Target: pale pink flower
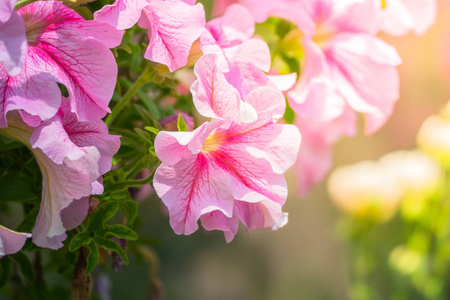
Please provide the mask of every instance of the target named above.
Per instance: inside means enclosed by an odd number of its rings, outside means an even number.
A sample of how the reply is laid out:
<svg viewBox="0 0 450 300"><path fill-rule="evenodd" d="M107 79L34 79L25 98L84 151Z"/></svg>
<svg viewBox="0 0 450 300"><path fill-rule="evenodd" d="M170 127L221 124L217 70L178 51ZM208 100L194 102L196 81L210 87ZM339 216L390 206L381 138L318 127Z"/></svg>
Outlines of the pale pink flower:
<svg viewBox="0 0 450 300"><path fill-rule="evenodd" d="M169 210L171 226L177 234L190 234L196 231L198 227L197 223L199 219L206 230L223 230L227 241L231 241L237 230L239 219L250 229L277 228L284 223L286 217L281 210L287 196L287 188L283 173L294 164L300 143L300 135L296 126L276 124L276 120L284 113L285 103L278 91L268 87L255 90L246 100L257 111L257 120L250 123L242 123L239 119L239 111L235 108L235 117L226 121L216 120L204 124L192 132L160 132L155 141L155 150L162 163L155 173L154 184L155 190Z"/></svg>
<svg viewBox="0 0 450 300"><path fill-rule="evenodd" d="M347 109L344 115L330 122L314 122L297 117L294 124L299 128L302 135L302 141L294 169L295 176L297 184L297 191L300 196L304 196L308 194L311 189L317 184L321 182L331 169L333 161L332 148L337 141L343 136L352 136L356 134L356 114L349 109Z"/></svg>
<svg viewBox="0 0 450 300"><path fill-rule="evenodd" d="M120 146L120 137L108 134L108 127L100 120L89 122L78 121L75 114L70 111L70 101L63 97L61 107L56 115L52 118L43 122L35 128L30 138L31 147L35 149L35 155L40 163L41 169L45 169L44 180L44 186L48 185L48 195L43 190L43 199L33 234L33 241L41 247L58 248L62 245L61 241L65 239L65 231L77 227L86 217L88 209L88 197L92 194L101 194L103 190L100 177L111 169L112 157L118 150ZM47 172L51 168L54 172Z"/></svg>
<svg viewBox="0 0 450 300"><path fill-rule="evenodd" d="M108 134L108 128L102 120L98 120L90 122L78 121L76 115L70 111L70 102L67 98L63 98L61 106L57 114L52 118L41 123L34 131L31 137L30 142L33 148L39 148L52 160L58 164L63 163L64 159L76 160L82 158L86 153L86 147L95 146L100 153L99 168L100 176L111 170L112 159L113 155L117 152L120 146L120 137Z"/></svg>
<svg viewBox="0 0 450 300"><path fill-rule="evenodd" d="M245 98L241 100L241 96L238 90L228 82L216 61L216 55L209 54L202 57L197 63L194 71L198 79L192 84L191 89L195 106L199 113L207 117L226 120L236 118L237 111L241 120L246 123L255 121L257 117L257 113L253 107L247 102Z"/></svg>
<svg viewBox="0 0 450 300"><path fill-rule="evenodd" d="M254 63L244 60L237 60L232 64L230 72L224 73L220 61L220 56L213 54L207 54L198 60L194 69L197 80L191 85L191 91L195 105L200 114L207 117L222 119L236 118L235 113L239 112L240 120L247 123L256 120L257 114L254 108L248 103L247 99L251 93L259 88L267 86L276 89L279 87L289 87L289 84L284 84L292 79L291 75L274 77L279 80L272 81L273 76L269 77ZM279 96L284 98L280 92Z"/></svg>
<svg viewBox="0 0 450 300"><path fill-rule="evenodd" d="M102 22L108 23L120 30L127 29L138 23L140 27L149 30L149 45L145 54L145 58L160 63L167 65L171 71L173 71L186 65L190 49L194 41L198 39L203 30L205 23L204 7L200 4L195 5L195 0L117 0L114 4L105 6L94 14L96 20Z"/></svg>
<svg viewBox="0 0 450 300"><path fill-rule="evenodd" d="M87 216L87 209L83 210L85 206L87 199L91 194L98 192L98 188L95 185L100 175L99 172L98 162L100 158L100 153L94 146L84 148L86 154L79 159L73 160L66 158L61 164L57 164L46 156L40 149L34 149L33 152L38 162L41 169L43 180L43 188L40 209L33 232L33 241L37 246L46 248L57 249L63 246L62 242L66 237L65 231L75 227ZM66 221L62 219L62 214L63 210L75 204L75 209L69 209L65 215L72 218ZM80 203L73 202L83 201Z"/></svg>
<svg viewBox="0 0 450 300"><path fill-rule="evenodd" d="M234 113L233 109L237 107L243 122L253 122L256 117L256 112L251 106L247 104L246 99L253 90L266 86L282 90L288 90L295 82L295 74L279 76L269 76L265 73L270 70L271 60L269 47L264 41L257 39L252 39L255 30L253 18L245 7L238 5L232 5L227 8L224 15L208 22L205 29L200 38L202 51L205 55L196 62L195 73L198 79L191 87L195 105L201 114L208 117L227 119L227 114ZM216 94L222 94L221 98Z"/></svg>
<svg viewBox="0 0 450 300"><path fill-rule="evenodd" d="M240 1L238 0L214 0L212 4L212 9L211 14L213 17L217 17L223 14L227 8L231 5L236 3L240 3Z"/></svg>
<svg viewBox="0 0 450 300"><path fill-rule="evenodd" d="M254 18L255 22L260 23L265 21L270 17L279 17L290 21L294 23L298 26L305 32L309 34L314 31L314 23L309 16L308 13L315 0L275 0L277 1L269 0L215 0L213 7L213 15L221 15L226 9L228 7L234 3L237 3L246 6Z"/></svg>
<svg viewBox="0 0 450 300"><path fill-rule="evenodd" d="M17 0L5 0L0 3L0 63L9 75L16 75L21 72L24 66L27 46L24 21L14 10L14 6Z"/></svg>
<svg viewBox="0 0 450 300"><path fill-rule="evenodd" d="M223 16L214 19L208 22L200 38L201 44L201 49L204 54L216 54L218 57L218 63L222 71L228 72L235 59L243 61L243 58L236 57L238 53L247 48L240 46L254 35L255 26L253 18L246 8L240 5L231 5L226 10ZM263 42L253 42L250 49L246 50L248 53L252 51L252 55L248 55L249 61L259 66L267 72L270 67L270 54L267 45Z"/></svg>
<svg viewBox="0 0 450 300"><path fill-rule="evenodd" d="M384 18L382 24L382 30L390 34L397 36L403 35L412 30L418 35L422 35L435 23L437 11L436 0L385 0L385 7L381 9Z"/></svg>
<svg viewBox="0 0 450 300"><path fill-rule="evenodd" d="M399 84L398 73L395 67L400 64L401 60L394 49L373 35L377 32L380 19L371 1L347 1L341 2L321 0L316 0L308 12L312 20L316 21L316 28L312 36L305 35L302 39L306 56L299 83L294 90L288 93L291 106L299 115L310 120L322 122L328 122L342 115L349 105L353 110L364 114L366 122L366 133L370 134L383 125L392 112L395 103L399 96Z"/></svg>
<svg viewBox="0 0 450 300"><path fill-rule="evenodd" d="M14 114L8 117L9 126L1 131L3 133L22 142L30 148L37 160L43 177L43 187L41 205L33 233L33 241L37 246L55 249L62 247L62 242L66 237L65 231L78 226L86 217L88 209L88 197L92 194L102 193L103 187L100 181L100 176L108 171L111 167L112 156L118 149L120 145L119 137L108 135L107 127L100 121L90 123L78 121L75 114L71 113L68 100L63 99L63 104L59 112L53 118L42 123L36 128L30 127L21 120L18 114Z"/></svg>
<svg viewBox="0 0 450 300"><path fill-rule="evenodd" d="M13 110L23 110L24 120L33 125L39 124L40 120L50 119L57 111L60 105L61 95L57 82L65 85L71 97L71 109L82 120L94 120L104 116L109 110L108 105L114 89L117 75L117 68L114 57L108 47L117 46L120 42L122 34L109 25L93 21L85 20L73 10L58 1L38 1L30 4L16 11L24 20L28 44L24 70L16 76L10 76L5 72L4 67L0 66L0 128L7 126L5 116L6 112Z"/></svg>
<svg viewBox="0 0 450 300"><path fill-rule="evenodd" d="M399 81L395 67L401 63L395 49L378 39L375 35L379 30L383 18L374 0L348 0L344 1L322 0L281 0L277 1L265 0L242 0L238 2L247 7L257 22L262 22L271 16L282 18L295 23L299 29L298 39L301 39L306 55L303 64L300 81L294 90L288 93L291 106L301 117L317 122L328 122L342 115L347 106L365 115L366 123L366 133L370 134L382 126L391 113L398 97Z"/></svg>
<svg viewBox="0 0 450 300"><path fill-rule="evenodd" d="M0 225L0 258L6 255L13 254L21 250L25 243L27 239L32 235L27 233L22 233L14 231Z"/></svg>

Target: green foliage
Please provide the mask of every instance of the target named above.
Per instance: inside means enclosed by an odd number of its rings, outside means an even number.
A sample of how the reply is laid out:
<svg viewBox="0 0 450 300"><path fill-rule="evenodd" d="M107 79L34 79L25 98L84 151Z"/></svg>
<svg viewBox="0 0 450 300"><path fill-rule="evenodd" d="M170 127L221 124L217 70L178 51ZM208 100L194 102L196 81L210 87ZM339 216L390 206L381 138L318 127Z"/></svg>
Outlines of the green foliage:
<svg viewBox="0 0 450 300"><path fill-rule="evenodd" d="M29 282L33 282L35 278L35 273L31 262L28 256L26 255L22 252L19 252L12 255L11 256L12 259L18 263L20 268L21 272L24 276Z"/></svg>
<svg viewBox="0 0 450 300"><path fill-rule="evenodd" d="M186 131L184 132L188 131L188 129L183 116L181 115L183 114L179 114L178 116L177 125L178 131Z"/></svg>
<svg viewBox="0 0 450 300"><path fill-rule="evenodd" d="M12 271L12 262L8 256L6 256L0 259L0 266L1 270L0 277L0 287L3 287L8 281Z"/></svg>
<svg viewBox="0 0 450 300"><path fill-rule="evenodd" d="M98 248L95 242L93 241L91 241L87 246L89 253L87 257L87 264L86 271L88 274L92 272L97 265L99 260L99 256L100 256Z"/></svg>
<svg viewBox="0 0 450 300"><path fill-rule="evenodd" d="M11 174L0 176L0 190L2 191L2 195L0 201L26 202L37 202L40 198L36 191L35 186L33 182L33 179L30 175L18 173L16 174Z"/></svg>
<svg viewBox="0 0 450 300"><path fill-rule="evenodd" d="M103 230L106 232L106 236L110 236L111 235L121 239L136 240L137 240L138 236L137 235L133 230L129 228L119 224L114 224L116 225L110 226L107 225L105 229Z"/></svg>
<svg viewBox="0 0 450 300"><path fill-rule="evenodd" d="M127 265L129 264L129 260L127 255L126 253L119 244L111 240L96 236L94 238L95 243L99 246L107 250L113 251L113 252L117 253L124 263Z"/></svg>
<svg viewBox="0 0 450 300"><path fill-rule="evenodd" d="M284 120L285 120L287 124L293 124L295 120L295 113L290 106L287 100L286 102L286 108L284 116Z"/></svg>

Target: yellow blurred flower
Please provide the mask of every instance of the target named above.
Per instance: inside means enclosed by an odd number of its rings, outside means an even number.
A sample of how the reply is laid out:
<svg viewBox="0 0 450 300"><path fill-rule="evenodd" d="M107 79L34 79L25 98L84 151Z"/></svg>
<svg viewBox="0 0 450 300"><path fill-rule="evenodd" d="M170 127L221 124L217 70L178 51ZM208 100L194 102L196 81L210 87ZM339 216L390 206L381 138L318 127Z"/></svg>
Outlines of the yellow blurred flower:
<svg viewBox="0 0 450 300"><path fill-rule="evenodd" d="M381 222L389 220L396 212L401 199L403 199L402 210L406 215L414 216L420 213L427 198L435 192L442 178L440 166L431 158L422 152L414 150L415 151L399 151L390 153L381 158L378 162L368 161L361 162L354 165L338 168L332 173L328 182L328 189L331 197L338 207L357 217Z"/></svg>
<svg viewBox="0 0 450 300"><path fill-rule="evenodd" d="M397 186L402 190L402 197L401 210L403 215L409 219L419 217L424 209L430 197L435 193L443 179L442 170L438 163L428 155L418 150L412 151L401 151L393 152L384 156L379 160L388 175L395 181Z"/></svg>
<svg viewBox="0 0 450 300"><path fill-rule="evenodd" d="M442 171L438 163L429 156L422 152L417 150L413 150L411 151L398 151L389 153L382 157L379 162L384 171L402 190L403 196L412 195L421 195L428 196L429 194L434 192L442 177Z"/></svg>
<svg viewBox="0 0 450 300"><path fill-rule="evenodd" d="M446 168L450 168L450 105L449 103L444 111L441 115L434 115L427 118L423 124L420 130L417 138L417 142L420 148L433 157L440 161Z"/></svg>
<svg viewBox="0 0 450 300"><path fill-rule="evenodd" d="M378 163L370 161L365 161L349 166L337 168L331 175L328 182L328 190L331 197L335 204L346 212L358 218L381 222L389 220L396 213L401 196L401 191L392 180L387 179L384 171Z"/></svg>

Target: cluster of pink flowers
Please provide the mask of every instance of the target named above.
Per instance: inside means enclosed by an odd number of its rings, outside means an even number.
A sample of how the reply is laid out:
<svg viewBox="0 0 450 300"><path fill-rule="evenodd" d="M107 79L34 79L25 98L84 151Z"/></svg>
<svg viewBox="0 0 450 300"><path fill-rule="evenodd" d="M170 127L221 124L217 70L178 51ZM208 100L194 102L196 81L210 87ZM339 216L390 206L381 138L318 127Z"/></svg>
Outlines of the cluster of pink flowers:
<svg viewBox="0 0 450 300"><path fill-rule="evenodd" d="M162 163L155 173L154 188L169 210L171 226L177 234L190 234L197 230L199 220L205 230L222 230L228 242L235 236L240 220L249 230L268 228L276 229L287 223L287 214L281 211L287 197L287 186L283 174L296 163L300 192L304 193L327 173L331 163L331 147L341 136L355 134L357 113L363 114L366 122L366 133L372 133L380 128L391 114L398 96L399 82L396 67L402 62L394 48L381 41L375 34L382 31L398 35L411 30L422 35L434 21L436 8L433 0L404 1L400 0L216 0L214 12L218 17L206 23L203 6L194 0L118 0L96 12L93 20L86 20L59 1L37 1L15 10L15 0L0 2L0 132L17 139L27 145L36 157L43 174L43 188L41 206L32 235L35 245L56 249L62 246L66 231L79 225L86 218L89 196L103 192L101 176L111 169L112 156L119 150L120 138L108 134L108 129L101 119L110 111L108 106L117 81L117 65L110 49L119 45L125 30L135 25L148 30L149 42L144 58L166 65L172 71L187 65L193 43L197 43L203 55L196 63L194 71L197 79L191 86L194 105L200 114L212 119L191 132L160 132L155 139L155 150ZM272 16L282 18L294 23L298 28L292 35L300 41L304 55L299 79L295 74L274 76L267 74L272 66L268 44L255 36L255 22L263 22ZM18 251L30 234L18 233L0 227L0 256ZM278 123L287 109L284 93L296 115L295 126ZM66 86L69 97L63 97L58 84Z"/></svg>
<svg viewBox="0 0 450 300"><path fill-rule="evenodd" d="M356 113L362 113L366 123L365 131L368 135L379 129L386 121L391 114L395 103L399 96L399 80L396 68L401 62L396 50L375 36L381 31L395 35L402 35L412 30L419 35L424 34L434 22L436 17L436 0L350 0L346 1L328 0L282 0L278 1L242 0L219 0L214 3L213 13L219 16L227 6L238 3L246 7L257 22L263 22L272 16L287 20L298 26L298 32L291 35L300 41L304 52L300 76L296 85L287 92L289 103L297 115L296 123L299 127L302 134L303 140L295 170L299 184L299 191L303 196L315 184L323 178L331 166L331 146L343 135L350 136L356 133Z"/></svg>
<svg viewBox="0 0 450 300"><path fill-rule="evenodd" d="M0 8L0 104L0 132L24 143L36 157L43 176L42 195L39 213L32 234L17 233L4 228L0 229L0 256L16 252L22 247L27 237L32 236L34 243L41 247L57 249L63 246L62 242L66 237L65 232L78 226L87 217L89 195L103 193L101 176L111 168L112 157L120 147L120 138L109 134L106 126L101 119L109 110L108 105L115 87L117 72L116 60L109 48L121 44L122 33L109 25L84 19L73 10L57 1L38 1L14 11L15 1L2 1ZM58 83L66 87L69 97L62 96Z"/></svg>
<svg viewBox="0 0 450 300"><path fill-rule="evenodd" d="M190 234L197 230L199 219L205 230L222 230L227 241L232 240L237 231L240 220L249 230L269 228L276 229L287 223L287 215L281 211L287 196L287 185L283 175L295 162L300 144L300 134L295 126L276 123L284 114L286 105L284 97L275 83L265 72L269 71L271 62L269 48L262 40L252 38L254 31L254 20L245 7L238 5L231 5L222 16L207 23L200 37L201 50L204 54L197 62L194 69L197 79L191 86L194 104L200 114L213 119L191 132L160 132L156 138L155 143L156 152L162 163L155 173L154 188L169 210L171 226L177 234Z"/></svg>

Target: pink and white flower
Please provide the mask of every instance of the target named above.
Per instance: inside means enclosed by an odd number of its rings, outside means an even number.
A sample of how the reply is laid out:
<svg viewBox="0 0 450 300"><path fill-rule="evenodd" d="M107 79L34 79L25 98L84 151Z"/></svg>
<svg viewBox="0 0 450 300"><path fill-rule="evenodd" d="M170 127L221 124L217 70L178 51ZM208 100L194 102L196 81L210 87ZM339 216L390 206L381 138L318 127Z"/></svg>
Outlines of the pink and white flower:
<svg viewBox="0 0 450 300"><path fill-rule="evenodd" d="M15 76L10 76L7 72L11 72L4 66L0 66L0 108L0 127L7 127L5 115L10 110L22 110L24 120L33 125L37 125L42 120L50 119L57 111L60 105L61 93L56 82L63 84L67 89L71 98L71 109L82 120L93 120L103 117L109 110L108 105L114 89L117 75L117 68L114 57L108 47L117 46L120 42L122 34L109 25L84 19L73 10L58 1L38 1L21 8L17 12L25 24L28 47L23 71Z"/></svg>
<svg viewBox="0 0 450 300"><path fill-rule="evenodd" d="M110 24L120 30L126 29L130 28L137 23L142 28L148 29L150 42L144 57L150 60L167 65L171 71L173 71L186 65L188 58L190 49L194 41L198 39L203 30L205 23L205 15L203 7L200 3L195 5L195 0L117 0L114 4L105 6L94 14L95 20Z"/></svg>
<svg viewBox="0 0 450 300"><path fill-rule="evenodd" d="M287 196L287 188L283 173L294 164L300 143L300 135L296 126L276 124L276 120L284 114L285 103L279 91L267 87L254 90L246 100L257 111L257 120L250 123L242 123L239 119L239 111L235 109L234 119L230 117L227 121L217 120L204 124L192 132L160 132L155 141L155 150L162 163L155 173L154 186L157 193L168 208L170 216L170 224L176 233L189 235L198 229L197 221L201 220L202 226L207 230L223 230L227 241L231 241L238 229L238 220L242 221L248 229L277 228L286 217L281 210Z"/></svg>
<svg viewBox="0 0 450 300"><path fill-rule="evenodd" d="M25 243L28 238L32 235L27 233L22 233L14 231L0 225L0 258L6 255L13 254L21 250Z"/></svg>

